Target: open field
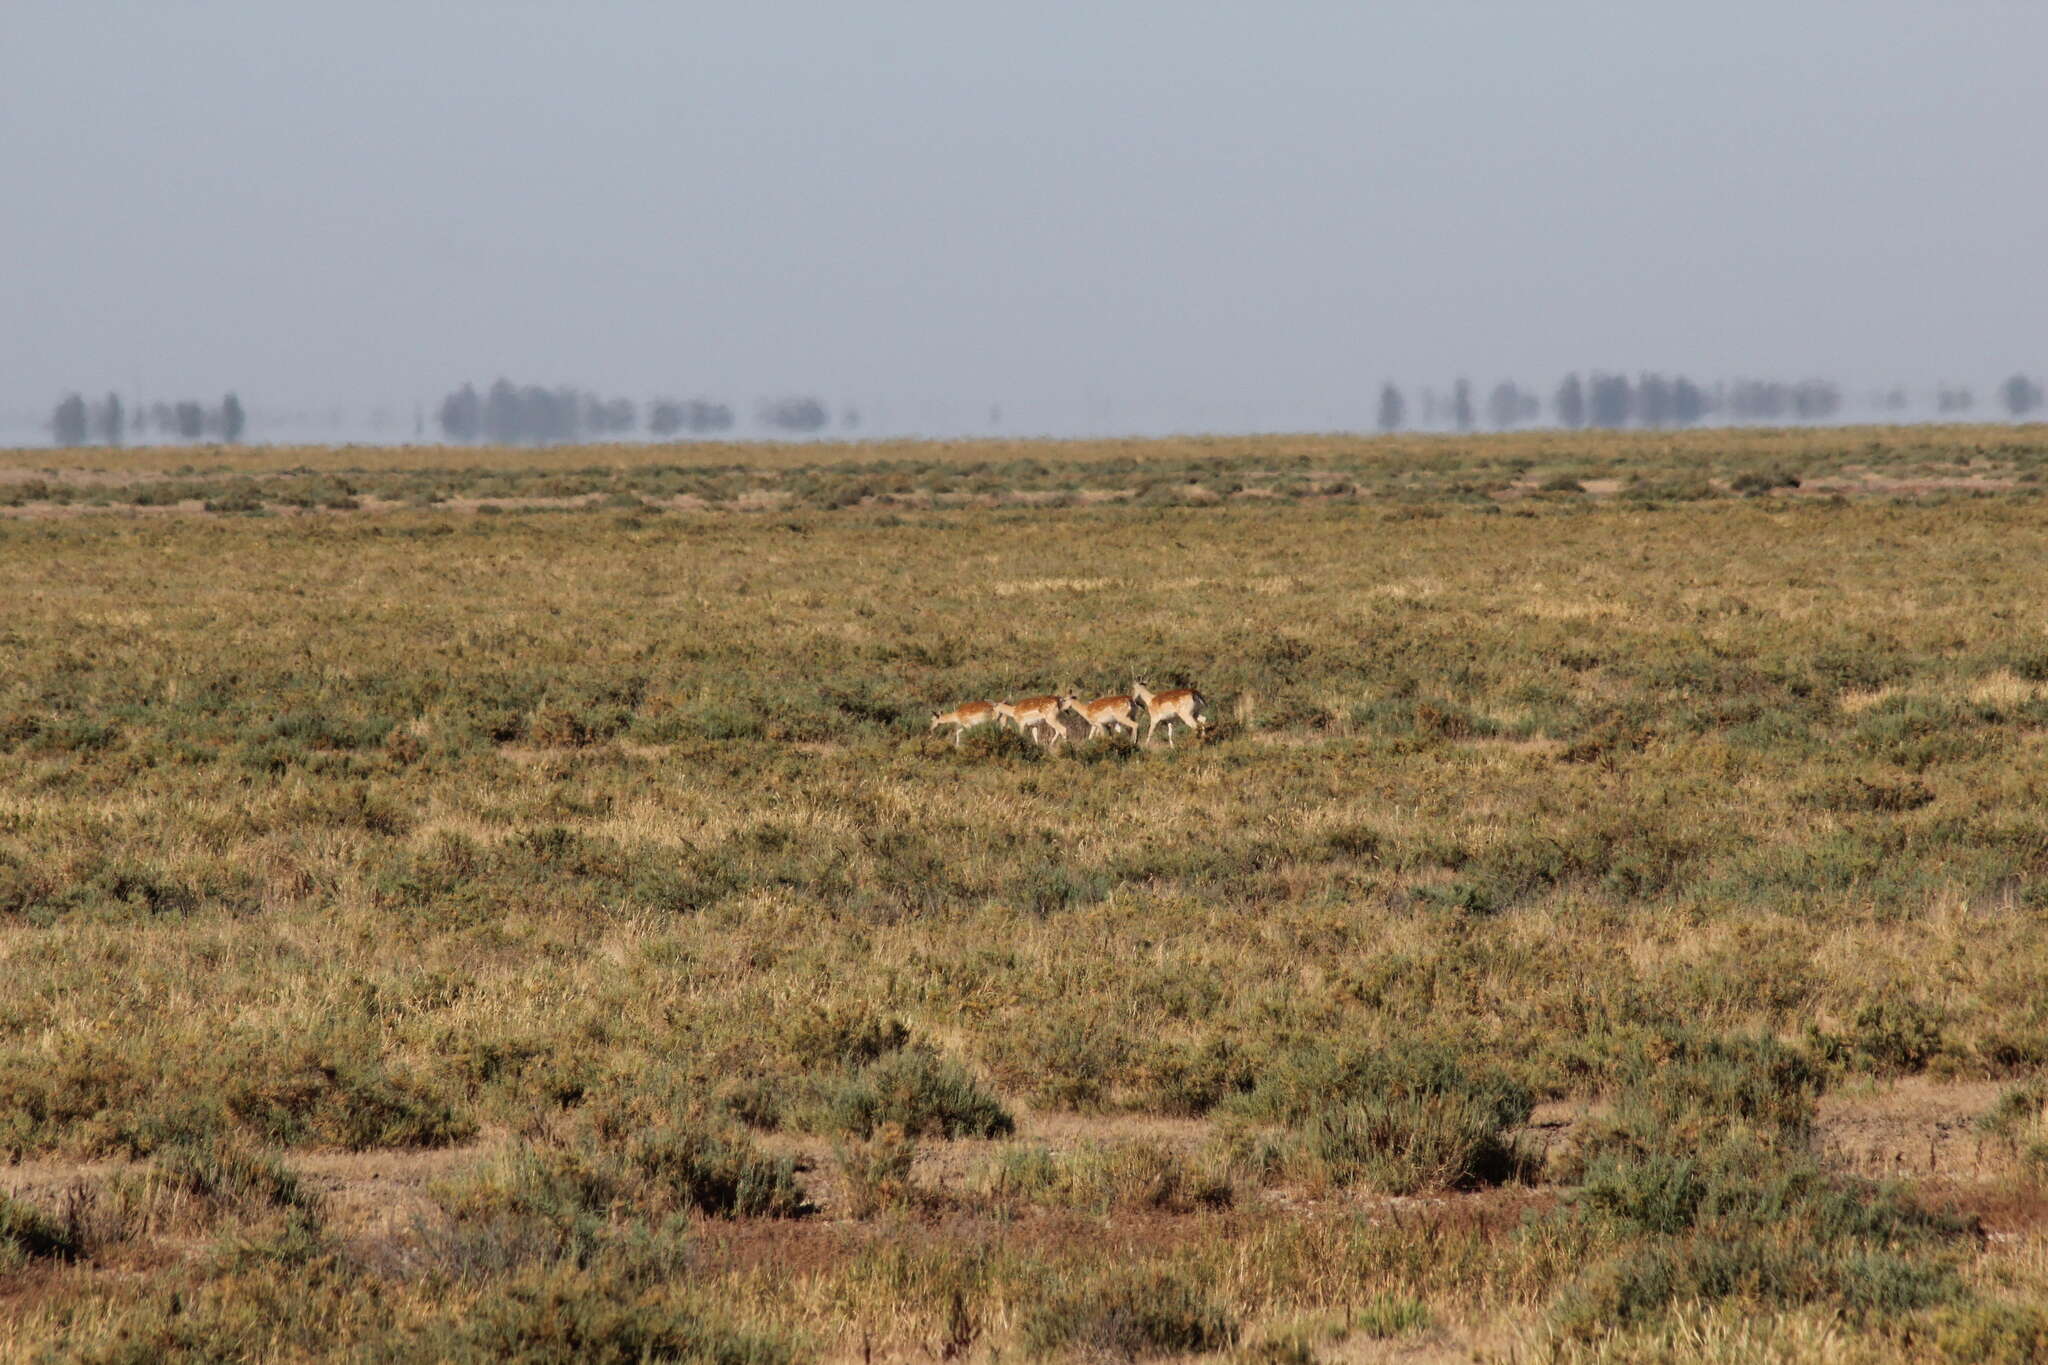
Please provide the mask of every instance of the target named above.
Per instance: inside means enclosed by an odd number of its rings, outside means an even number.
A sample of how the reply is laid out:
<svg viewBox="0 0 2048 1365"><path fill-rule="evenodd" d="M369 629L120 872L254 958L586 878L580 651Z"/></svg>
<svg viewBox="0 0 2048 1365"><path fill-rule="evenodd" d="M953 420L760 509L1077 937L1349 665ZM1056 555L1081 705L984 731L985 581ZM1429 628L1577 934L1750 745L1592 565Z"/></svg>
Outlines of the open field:
<svg viewBox="0 0 2048 1365"><path fill-rule="evenodd" d="M491 447L272 447L202 446L0 451L0 514L47 516L116 510L250 512L362 510L438 506L451 510L601 507L613 510L797 510L1069 507L1117 501L1151 507L1273 501L1353 501L1477 505L1534 497L1687 501L1731 494L1805 497L2013 492L2030 495L2048 487L2048 426L1930 427L1628 432L1543 431L1490 436L1188 438L1168 441L1010 441L759 444L604 445L525 450Z"/></svg>
<svg viewBox="0 0 2048 1365"><path fill-rule="evenodd" d="M967 1359L1202 1355L1283 1365L1326 1359L2030 1360L2048 1348L2048 802L2047 429L2029 428L880 447L32 452L1 454L0 914L0 1276L0 1356L69 1358ZM1098 742L1049 757L1015 734L926 737L930 712L971 698L1120 690L1133 678L1201 686L1218 725L1174 750Z"/></svg>

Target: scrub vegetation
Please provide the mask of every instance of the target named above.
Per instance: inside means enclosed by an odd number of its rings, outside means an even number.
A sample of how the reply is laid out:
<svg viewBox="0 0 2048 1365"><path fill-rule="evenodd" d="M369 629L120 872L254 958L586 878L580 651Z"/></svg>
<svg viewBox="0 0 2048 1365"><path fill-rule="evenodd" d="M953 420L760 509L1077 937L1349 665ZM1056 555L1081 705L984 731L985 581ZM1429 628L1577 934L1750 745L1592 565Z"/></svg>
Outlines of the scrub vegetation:
<svg viewBox="0 0 2048 1365"><path fill-rule="evenodd" d="M216 470L187 450L16 454L0 557L0 1357L112 1360L259 1358L789 1361L1006 1358L2031 1360L2048 1347L2043 1075L2048 1063L2048 612L2040 600L2048 430L2026 428L959 446L223 452ZM1172 750L1103 739L1048 751L996 726L929 736L930 714L966 700L1120 691L1134 677L1202 688L1216 724Z"/></svg>

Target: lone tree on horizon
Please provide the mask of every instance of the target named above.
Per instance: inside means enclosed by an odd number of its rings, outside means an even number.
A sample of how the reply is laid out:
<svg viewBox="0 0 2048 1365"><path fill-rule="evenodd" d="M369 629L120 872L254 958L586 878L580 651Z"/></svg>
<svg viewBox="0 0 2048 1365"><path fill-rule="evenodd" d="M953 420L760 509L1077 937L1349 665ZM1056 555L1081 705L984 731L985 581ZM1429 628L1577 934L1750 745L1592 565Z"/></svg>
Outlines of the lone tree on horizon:
<svg viewBox="0 0 2048 1365"><path fill-rule="evenodd" d="M85 402L80 394L72 393L65 396L56 406L52 416L51 427L55 443L62 446L77 446L86 443L88 428L88 414Z"/></svg>
<svg viewBox="0 0 2048 1365"><path fill-rule="evenodd" d="M1382 386L1378 409L1378 429L1385 434L1400 430L1405 423L1406 403L1400 390L1390 381Z"/></svg>
<svg viewBox="0 0 2048 1365"><path fill-rule="evenodd" d="M2008 412L2015 418L2023 417L2043 404L2043 390L2040 384L2035 383L2022 373L2014 373L2001 387L2001 395Z"/></svg>
<svg viewBox="0 0 2048 1365"><path fill-rule="evenodd" d="M1540 401L1532 394L1525 393L1512 380L1504 380L1495 385L1488 396L1487 407L1489 423L1498 429L1508 429L1536 419L1540 414Z"/></svg>
<svg viewBox="0 0 2048 1365"><path fill-rule="evenodd" d="M1567 376L1558 389L1555 400L1556 414L1559 425L1569 429L1578 429L1584 427L1586 420L1586 400L1583 382L1576 372Z"/></svg>
<svg viewBox="0 0 2048 1365"><path fill-rule="evenodd" d="M482 402L473 384L465 382L460 390L450 393L443 399L438 412L438 422L445 439L470 443L478 438L482 428Z"/></svg>
<svg viewBox="0 0 2048 1365"><path fill-rule="evenodd" d="M220 411L220 429L223 440L229 443L238 443L246 427L246 413L236 394L230 392L223 399Z"/></svg>

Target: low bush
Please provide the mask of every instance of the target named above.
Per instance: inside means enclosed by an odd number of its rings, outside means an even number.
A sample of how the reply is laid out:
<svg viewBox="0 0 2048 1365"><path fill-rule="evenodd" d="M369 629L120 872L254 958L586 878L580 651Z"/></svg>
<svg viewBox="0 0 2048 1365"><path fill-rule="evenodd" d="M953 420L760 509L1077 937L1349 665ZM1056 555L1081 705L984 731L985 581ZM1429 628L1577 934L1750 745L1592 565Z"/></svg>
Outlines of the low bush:
<svg viewBox="0 0 2048 1365"><path fill-rule="evenodd" d="M1186 1275L1164 1269L1113 1276L1104 1280L1057 1284L1045 1298L1027 1308L1020 1327L1026 1351L1039 1357L1064 1352L1128 1360L1152 1356L1184 1356L1216 1353L1236 1346L1240 1333L1239 1323Z"/></svg>
<svg viewBox="0 0 2048 1365"><path fill-rule="evenodd" d="M463 1140L475 1133L475 1121L462 1114L433 1087L405 1073L394 1071L365 1046L350 1039L312 1036L279 1047L253 1064L225 1066L217 1087L228 1118L263 1142L287 1146L316 1141L353 1150L395 1147L439 1147Z"/></svg>
<svg viewBox="0 0 2048 1365"><path fill-rule="evenodd" d="M216 1134L169 1143L157 1150L145 1179L149 1201L197 1204L207 1222L214 1217L277 1210L317 1213L318 1199L276 1155L254 1150Z"/></svg>
<svg viewBox="0 0 2048 1365"><path fill-rule="evenodd" d="M1471 1095L1433 1094L1389 1100L1370 1099L1320 1108L1301 1125L1295 1170L1319 1182L1342 1187L1359 1185L1391 1196L1501 1182L1520 1168L1518 1156L1491 1103Z"/></svg>
<svg viewBox="0 0 2048 1365"><path fill-rule="evenodd" d="M1427 1048L1338 1051L1312 1044L1271 1063L1248 1093L1225 1104L1226 1111L1239 1117L1285 1124L1291 1134L1282 1148L1281 1164L1297 1175L1338 1186L1361 1185L1390 1194L1495 1183L1515 1176L1527 1160L1516 1146L1513 1132L1527 1122L1534 1102L1528 1090L1500 1073L1471 1071L1450 1052Z"/></svg>
<svg viewBox="0 0 2048 1365"><path fill-rule="evenodd" d="M963 1068L918 1047L887 1054L840 1081L828 1082L812 1125L820 1130L869 1138L885 1125L892 1125L911 1137L978 1138L1002 1136L1014 1132L1015 1120L996 1098L980 1087Z"/></svg>
<svg viewBox="0 0 2048 1365"><path fill-rule="evenodd" d="M77 1237L60 1223L38 1209L16 1198L0 1194L0 1271L17 1269L32 1259L73 1260L83 1252Z"/></svg>
<svg viewBox="0 0 2048 1365"><path fill-rule="evenodd" d="M1807 1055L1767 1037L1737 1035L1726 1037L1667 1037L1617 1063L1619 1092L1608 1115L1589 1120L1564 1168L1567 1176L1602 1154L1685 1156L1695 1154L1734 1137L1788 1150L1802 1147L1811 1132L1815 1101L1824 1085L1821 1071Z"/></svg>
<svg viewBox="0 0 2048 1365"><path fill-rule="evenodd" d="M2048 1180L2048 1081L2036 1079L2010 1087L2003 1092L1991 1110L1979 1118L1977 1125L1981 1131L2003 1140L2018 1158L2024 1171L2032 1178Z"/></svg>
<svg viewBox="0 0 2048 1365"><path fill-rule="evenodd" d="M1826 1305L1853 1318L1899 1315L1957 1300L1962 1290L1952 1268L1871 1249L1843 1255L1775 1244L1759 1238L1725 1241L1702 1239L1664 1239L1644 1249L1596 1263L1562 1297L1556 1312L1559 1325L1573 1337L1596 1338L1664 1314L1677 1304L1698 1305L1734 1298L1774 1307Z"/></svg>
<svg viewBox="0 0 2048 1365"><path fill-rule="evenodd" d="M765 1157L749 1140L734 1134L723 1134L695 1124L676 1124L643 1130L628 1143L624 1157L644 1196L652 1194L656 1211L687 1210L723 1217L803 1217L813 1209L796 1177L793 1159Z"/></svg>
<svg viewBox="0 0 2048 1365"><path fill-rule="evenodd" d="M486 1278L531 1265L592 1266L602 1261L639 1274L664 1275L682 1246L678 1220L684 1216L800 1218L815 1212L790 1159L766 1157L744 1138L688 1123L650 1127L609 1143L587 1129L567 1142L515 1144L434 1193L440 1217L422 1230L424 1264L443 1277L461 1280Z"/></svg>
<svg viewBox="0 0 2048 1365"><path fill-rule="evenodd" d="M1383 1292L1351 1311L1345 1322L1346 1331L1377 1340L1393 1338L1424 1330L1432 1323L1433 1316L1427 1305L1410 1295L1397 1292Z"/></svg>

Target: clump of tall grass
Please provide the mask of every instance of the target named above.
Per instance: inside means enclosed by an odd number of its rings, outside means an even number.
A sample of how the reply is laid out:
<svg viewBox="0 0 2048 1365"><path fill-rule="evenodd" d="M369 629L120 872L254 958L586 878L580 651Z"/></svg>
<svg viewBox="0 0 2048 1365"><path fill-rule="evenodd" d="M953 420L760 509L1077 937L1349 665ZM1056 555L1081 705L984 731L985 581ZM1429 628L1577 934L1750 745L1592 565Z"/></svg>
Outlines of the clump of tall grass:
<svg viewBox="0 0 2048 1365"><path fill-rule="evenodd" d="M41 1210L19 1199L0 1194L0 1272L19 1269L33 1259L73 1260L82 1254L83 1248L76 1234Z"/></svg>
<svg viewBox="0 0 2048 1365"><path fill-rule="evenodd" d="M637 1365L649 1361L670 1361L693 1365L788 1365L799 1357L798 1343L786 1335L733 1327L699 1304L646 1295L636 1283L564 1268L549 1268L526 1273L495 1286L463 1312L445 1315L417 1330L391 1333L381 1344L391 1357L484 1363L489 1361L592 1362L598 1365Z"/></svg>
<svg viewBox="0 0 2048 1365"><path fill-rule="evenodd" d="M2000 1139L2010 1146L2030 1176L2037 1179L2048 1178L2048 1082L2037 1078L2006 1088L1989 1111L1978 1118L1977 1125L1980 1131Z"/></svg>
<svg viewBox="0 0 2048 1365"><path fill-rule="evenodd" d="M435 1192L436 1216L421 1228L420 1264L432 1274L453 1279L487 1278L530 1264L589 1266L605 1261L659 1274L680 1252L684 1216L802 1218L816 1210L797 1177L795 1160L763 1155L744 1137L687 1121L640 1130L615 1142L587 1129L569 1140L514 1143L466 1175L443 1183Z"/></svg>
<svg viewBox="0 0 2048 1365"><path fill-rule="evenodd" d="M1020 1329L1025 1350L1040 1356L1063 1352L1128 1360L1144 1357L1203 1355L1231 1349L1240 1338L1240 1323L1189 1276L1167 1268L1142 1272L1126 1272L1057 1283L1025 1313Z"/></svg>
<svg viewBox="0 0 2048 1365"><path fill-rule="evenodd" d="M1765 1036L1688 1034L1660 1039L1619 1061L1612 1110L1587 1122L1562 1172L1574 1176L1597 1156L1658 1157L1695 1153L1731 1140L1756 1142L1775 1149L1801 1150L1811 1135L1815 1102L1824 1085L1824 1074L1807 1053Z"/></svg>
<svg viewBox="0 0 2048 1365"><path fill-rule="evenodd" d="M1212 1153L1192 1154L1159 1143L1139 1142L1087 1143L1065 1151L1034 1144L1007 1144L990 1155L968 1179L968 1190L1000 1205L1057 1209L1098 1214L1137 1211L1180 1213L1229 1208L1236 1200L1235 1182L1225 1162Z"/></svg>
<svg viewBox="0 0 2048 1365"><path fill-rule="evenodd" d="M809 1120L820 1130L868 1138L887 1125L913 1137L982 1138L1006 1135L1015 1130L1015 1118L961 1067L921 1048L910 1047L887 1053L840 1080L825 1082L819 1101Z"/></svg>
<svg viewBox="0 0 2048 1365"><path fill-rule="evenodd" d="M1240 1118L1284 1124L1287 1136L1277 1145L1255 1141L1240 1150L1260 1152L1259 1162L1295 1176L1338 1187L1359 1186L1394 1195L1499 1182L1513 1177L1528 1165L1514 1134L1529 1118L1534 1100L1528 1090L1503 1074L1472 1070L1448 1051L1426 1047L1341 1050L1314 1043L1273 1060L1248 1093L1227 1103L1224 1111Z"/></svg>
<svg viewBox="0 0 2048 1365"><path fill-rule="evenodd" d="M153 1055L116 1040L66 1040L66 1046L48 1051L0 1050L0 1151L19 1154L64 1149L88 1156L119 1152L143 1156L180 1143L207 1142L230 1132L264 1145L323 1144L350 1149L445 1146L473 1135L476 1122L439 1086L405 1067L392 1067L377 1053L373 1039L331 1023L290 1038L251 1030L227 1030L214 1037L189 1036Z"/></svg>

